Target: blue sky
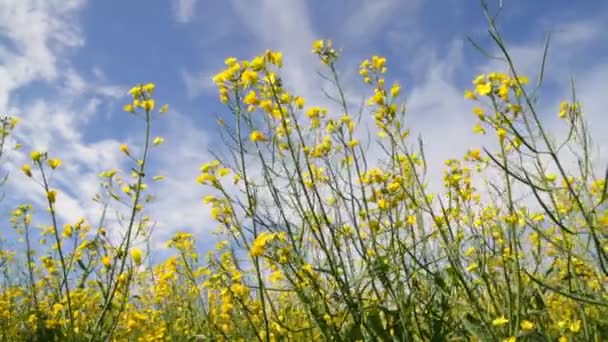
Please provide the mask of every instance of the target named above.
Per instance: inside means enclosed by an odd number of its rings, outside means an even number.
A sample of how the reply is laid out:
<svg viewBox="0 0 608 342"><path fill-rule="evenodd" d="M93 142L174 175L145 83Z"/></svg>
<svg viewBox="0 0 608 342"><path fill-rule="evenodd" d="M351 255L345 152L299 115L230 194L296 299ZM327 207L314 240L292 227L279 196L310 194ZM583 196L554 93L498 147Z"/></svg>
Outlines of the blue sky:
<svg viewBox="0 0 608 342"><path fill-rule="evenodd" d="M224 57L249 58L269 48L283 51L285 58L285 79L288 86L312 103L325 104L315 72L320 66L309 51L312 40L330 37L343 52L341 64L347 92L355 103L361 99L364 89L356 74L359 61L375 53L387 56L391 77L401 82L407 98L412 129L424 136L431 165L437 168L431 176L440 177L442 159L461 156L465 150L483 143L483 139L472 135L471 105L461 95L478 71L503 70L505 66L481 56L466 40L467 35L494 52L486 30L486 23L478 1L367 0L306 1L250 0L205 1L199 0L152 1L2 0L0 4L0 113L18 115L24 120L15 136L25 147L8 155L3 168L11 173L1 214L8 213L13 204L30 201L42 208L40 189L17 171L32 148L44 149L64 160L64 167L52 179L62 192L58 202L62 220L71 221L83 216L95 222L100 210L90 199L96 191L98 171L126 165L117 146L124 142L135 145L141 139L142 123L121 111L129 87L140 82L156 82L158 101L171 104L171 113L156 124L155 135L165 136L166 144L154 150L152 166L156 172L164 174L168 180L151 188L161 199L151 208L159 228L153 239L160 244L178 230L190 230L206 239L213 227L207 208L200 201L206 191L194 183L199 165L212 158L208 151L222 149L216 132L215 117L224 113L209 77L222 68ZM498 21L519 68L534 81L540 64L545 35L551 31L553 38L548 61L546 86L540 105L555 133L562 129L554 119L558 102L565 98L569 76L574 76L586 115L596 133L596 144L606 152L608 141L601 128L607 126L605 80L608 76L608 39L604 32L608 21L608 3L601 1L545 1L503 0L505 7ZM495 8L498 1L487 0Z"/></svg>

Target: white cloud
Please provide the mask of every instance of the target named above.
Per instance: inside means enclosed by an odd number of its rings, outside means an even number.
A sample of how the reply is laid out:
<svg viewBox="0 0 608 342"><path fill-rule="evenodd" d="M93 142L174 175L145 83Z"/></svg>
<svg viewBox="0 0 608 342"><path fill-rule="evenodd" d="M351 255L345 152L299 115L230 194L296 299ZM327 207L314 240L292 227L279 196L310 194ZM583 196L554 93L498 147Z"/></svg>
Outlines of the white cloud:
<svg viewBox="0 0 608 342"><path fill-rule="evenodd" d="M174 5L174 13L176 20L180 23L187 23L191 21L194 17L196 5L197 0L175 0Z"/></svg>
<svg viewBox="0 0 608 342"><path fill-rule="evenodd" d="M27 161L31 149L46 150L53 157L60 157L63 161L62 167L51 175L52 187L60 189L57 204L60 221L72 221L82 217L94 220L99 214L98 207L90 200L97 189L99 171L120 164L118 142L111 138L90 142L86 135L87 124L103 101L111 101L122 93L119 87L99 81L86 79L70 66L69 60L63 58L72 50L83 46L85 41L79 27L78 16L85 4L85 0L6 0L0 2L0 35L3 39L0 49L0 112L18 115L23 120L14 133L16 139L23 144L24 149L10 153L3 167L11 174L5 190L7 194L6 200L11 204L25 201L34 203L43 215L46 206L41 188L19 171L20 166ZM45 90L36 98L27 97L27 87L40 80Z"/></svg>
<svg viewBox="0 0 608 342"><path fill-rule="evenodd" d="M421 3L419 0L404 1L392 0L379 0L375 1L357 0L357 1L347 1L343 25L338 25L341 29L341 39L346 40L342 43L348 44L355 43L368 43L375 39L383 38L380 33L388 26L392 26L396 22L392 20L395 17L400 17L398 24L408 23L412 24L411 18L414 18Z"/></svg>
<svg viewBox="0 0 608 342"><path fill-rule="evenodd" d="M211 71L202 71L195 73L189 72L182 70L181 75L183 81L185 86L188 97L193 98L198 96L204 93L212 93L217 91L216 87L212 81L212 75L213 75Z"/></svg>
<svg viewBox="0 0 608 342"><path fill-rule="evenodd" d="M85 0L5 0L0 3L0 32L11 42L3 47L0 57L0 111L6 111L9 100L9 93L36 79L51 81L57 77L58 62L55 53L65 48L80 46L85 43L74 20L74 16L83 5Z"/></svg>

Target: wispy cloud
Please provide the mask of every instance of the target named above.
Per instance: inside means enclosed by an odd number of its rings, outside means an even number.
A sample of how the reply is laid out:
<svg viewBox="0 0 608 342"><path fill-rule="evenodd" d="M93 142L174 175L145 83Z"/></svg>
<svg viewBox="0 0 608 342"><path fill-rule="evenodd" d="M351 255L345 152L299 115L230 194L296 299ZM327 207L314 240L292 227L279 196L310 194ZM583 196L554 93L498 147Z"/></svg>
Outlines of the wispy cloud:
<svg viewBox="0 0 608 342"><path fill-rule="evenodd" d="M194 18L197 0L174 0L174 14L177 22L182 23L188 23Z"/></svg>
<svg viewBox="0 0 608 342"><path fill-rule="evenodd" d="M0 31L9 43L0 47L0 110L6 111L9 103L9 96L11 92L37 79L52 81L58 76L58 64L57 53L63 49L80 46L84 43L84 38L80 35L79 28L73 17L84 4L83 0L71 0L63 1L51 0L42 2L31 0L8 0L0 2Z"/></svg>
<svg viewBox="0 0 608 342"><path fill-rule="evenodd" d="M22 123L15 132L16 139L24 144L24 150L10 152L8 163L3 166L10 172L7 201L30 201L44 208L42 190L18 170L28 159L30 149L48 150L51 156L60 157L63 161L62 171L52 175L53 187L59 188L61 193L57 203L61 220L70 221L82 217L92 218L99 215L91 199L97 188L97 173L110 165L120 165L118 142L112 138L87 143L87 123L97 111L100 102L110 102L121 94L120 87L85 78L64 58L69 52L84 45L85 39L80 29L78 15L85 5L85 1L76 0L40 1L21 0L15 1L8 0L0 2L0 28L4 39L0 51L0 111L17 115L22 118ZM26 90L40 80L44 86L32 95Z"/></svg>
<svg viewBox="0 0 608 342"><path fill-rule="evenodd" d="M204 70L196 72L190 72L183 70L181 72L181 76L189 98L194 98L204 93L215 93L217 90L215 85L212 81L213 72L211 71Z"/></svg>

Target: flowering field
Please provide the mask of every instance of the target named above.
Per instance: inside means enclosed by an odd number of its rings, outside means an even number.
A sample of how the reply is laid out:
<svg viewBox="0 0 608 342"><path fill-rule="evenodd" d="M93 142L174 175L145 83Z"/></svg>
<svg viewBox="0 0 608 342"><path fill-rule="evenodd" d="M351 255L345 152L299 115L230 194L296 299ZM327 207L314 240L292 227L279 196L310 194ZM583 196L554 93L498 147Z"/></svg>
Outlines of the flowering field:
<svg viewBox="0 0 608 342"><path fill-rule="evenodd" d="M130 167L99 171L101 222L58 222L57 207L63 193L54 187L51 176L65 167L52 151L28 151L31 160L20 169L46 196L44 208L25 204L14 207L9 221L20 237L19 249L0 247L0 341L11 341L601 341L608 341L608 177L592 159L588 126L575 92L550 114L560 118L568 133L557 138L545 127L543 115L538 112L535 95L542 82L519 74L492 19L488 30L508 71L475 75L462 100L473 105L472 132L493 137L493 146L472 148L463 156L445 161L442 193L429 190L423 138L411 137L404 91L398 81L390 81L390 60L374 55L361 62L358 72L369 93L363 106L354 106L343 89L339 50L328 40L313 41L311 53L318 57L324 79L333 87L326 92L338 112L309 103L282 77L283 53L269 50L247 60L230 57L212 79L230 117L217 122L226 152L213 160L203 161L198 178L191 181L205 193L202 206L209 205L221 242L212 250L197 250L197 236L183 231L166 242L172 254L161 262L147 262L154 251L147 242L155 232L154 215L146 206L154 200L154 184L164 179L149 172L149 163L164 138L153 135L154 127L172 119L170 108L155 98L156 84L138 84L131 89L124 110L140 123L144 139L136 146L119 146ZM12 133L19 129L19 118L3 118L0 145L2 156L9 153ZM119 234L111 234L106 222L113 206L121 206ZM32 224L33 212L47 219L42 229Z"/></svg>

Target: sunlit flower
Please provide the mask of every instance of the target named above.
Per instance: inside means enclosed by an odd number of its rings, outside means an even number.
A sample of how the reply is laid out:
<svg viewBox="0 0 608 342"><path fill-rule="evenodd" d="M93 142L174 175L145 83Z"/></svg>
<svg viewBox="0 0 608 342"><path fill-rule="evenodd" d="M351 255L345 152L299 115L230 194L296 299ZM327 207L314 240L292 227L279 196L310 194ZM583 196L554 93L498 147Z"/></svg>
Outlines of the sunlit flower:
<svg viewBox="0 0 608 342"><path fill-rule="evenodd" d="M164 142L164 138L160 137L155 137L153 140L153 144L155 145L159 145L163 143Z"/></svg>
<svg viewBox="0 0 608 342"><path fill-rule="evenodd" d="M256 130L250 133L250 140L253 142L263 142L268 140L267 137L260 131Z"/></svg>
<svg viewBox="0 0 608 342"><path fill-rule="evenodd" d="M32 175L31 170L31 166L28 164L24 164L21 169L24 173L25 174L29 177L33 176Z"/></svg>
<svg viewBox="0 0 608 342"><path fill-rule="evenodd" d="M54 169L58 168L61 164L61 160L56 158L55 158L47 161L48 165L53 169Z"/></svg>
<svg viewBox="0 0 608 342"><path fill-rule="evenodd" d="M492 325L497 326L501 326L507 324L509 321L504 315L497 318L492 321Z"/></svg>
<svg viewBox="0 0 608 342"><path fill-rule="evenodd" d="M535 326L534 323L528 320L524 320L520 323L520 327L525 331L529 331L533 330Z"/></svg>
<svg viewBox="0 0 608 342"><path fill-rule="evenodd" d="M57 191L55 190L49 190L47 193L47 197L50 203L54 203L56 200Z"/></svg>
<svg viewBox="0 0 608 342"><path fill-rule="evenodd" d="M133 247L131 251L131 257L132 257L134 262L136 265L140 265L142 261L142 257L143 253L142 250L136 247Z"/></svg>
<svg viewBox="0 0 608 342"><path fill-rule="evenodd" d="M32 151L30 154L31 159L35 162L39 162L42 158L43 157L43 153L39 151Z"/></svg>
<svg viewBox="0 0 608 342"><path fill-rule="evenodd" d="M128 145L123 143L123 144L120 145L120 149L124 154L129 155L130 153L129 148L128 150Z"/></svg>

